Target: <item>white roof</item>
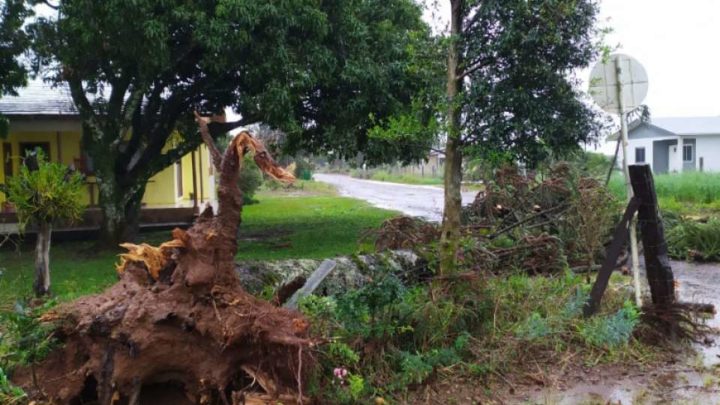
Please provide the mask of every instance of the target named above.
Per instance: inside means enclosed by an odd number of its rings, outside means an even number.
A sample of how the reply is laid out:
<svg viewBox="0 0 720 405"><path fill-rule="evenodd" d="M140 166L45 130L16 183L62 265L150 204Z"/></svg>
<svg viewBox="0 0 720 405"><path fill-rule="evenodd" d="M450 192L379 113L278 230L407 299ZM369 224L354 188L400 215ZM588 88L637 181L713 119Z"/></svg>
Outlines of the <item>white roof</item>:
<svg viewBox="0 0 720 405"><path fill-rule="evenodd" d="M713 117L675 117L651 118L650 124L674 133L678 135L715 135L720 134L720 115Z"/></svg>
<svg viewBox="0 0 720 405"><path fill-rule="evenodd" d="M8 115L78 115L69 90L66 85L59 85L55 86L38 79L29 81L26 87L18 88L18 96L7 95L0 98L0 113Z"/></svg>

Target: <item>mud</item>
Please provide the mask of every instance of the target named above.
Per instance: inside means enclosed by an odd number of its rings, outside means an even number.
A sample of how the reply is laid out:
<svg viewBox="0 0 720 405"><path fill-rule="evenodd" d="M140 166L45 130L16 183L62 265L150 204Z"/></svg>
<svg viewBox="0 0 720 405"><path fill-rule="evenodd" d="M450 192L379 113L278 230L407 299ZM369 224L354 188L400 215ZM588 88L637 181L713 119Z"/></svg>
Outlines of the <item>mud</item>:
<svg viewBox="0 0 720 405"><path fill-rule="evenodd" d="M208 208L187 232L175 229L172 240L158 247L125 245L129 252L123 256L119 267L120 281L100 294L83 298L62 306L44 316L42 321L55 323L55 336L62 344L35 368L35 379L30 370L22 370L13 377L34 399L61 404L89 403L134 405L140 403L240 404L258 397L302 401L303 380L312 364L308 352L313 343L308 337L308 323L298 312L276 307L249 294L243 289L235 272L234 258L237 248L236 236L241 217L242 195L236 183L245 148L253 150L259 167L274 177L286 180L292 178L274 163L262 146L246 133L238 135L222 156L209 139L206 128L201 122L201 132L213 155L213 160L220 175L218 213Z"/></svg>

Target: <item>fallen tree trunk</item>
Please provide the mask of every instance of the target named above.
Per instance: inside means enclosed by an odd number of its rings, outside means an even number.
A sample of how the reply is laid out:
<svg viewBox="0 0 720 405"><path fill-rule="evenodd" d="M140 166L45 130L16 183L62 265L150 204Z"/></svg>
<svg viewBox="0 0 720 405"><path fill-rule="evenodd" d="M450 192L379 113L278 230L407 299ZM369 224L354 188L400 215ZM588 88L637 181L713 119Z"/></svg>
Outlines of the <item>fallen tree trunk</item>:
<svg viewBox="0 0 720 405"><path fill-rule="evenodd" d="M218 213L207 208L188 231L175 229L172 240L158 247L125 244L129 252L122 256L118 269L121 280L101 294L82 298L61 306L43 317L43 321L56 323L55 336L63 343L36 368L38 387L34 387L27 371L16 373L15 380L36 398L44 398L54 403L142 404L146 403L235 404L245 403L253 398L284 399L291 397L302 403L302 381L312 363L306 349L314 344L308 337L308 323L299 312L274 306L247 293L236 276L234 259L237 248L236 236L241 217L242 195L236 182L245 149L254 150L256 163L267 173L282 180L291 180L292 176L276 165L262 146L246 132L239 133L222 156L208 135L208 120L198 116L201 133L212 154L214 164L220 175Z"/></svg>
<svg viewBox="0 0 720 405"><path fill-rule="evenodd" d="M341 294L364 285L376 278L381 274L390 273L409 284L425 279L431 278L433 274L424 261L411 251L407 250L399 250L365 255L336 257L336 268L323 281L313 294L327 296ZM291 259L274 261L244 261L236 264L236 271L244 287L250 292L259 293L268 285L278 288L300 278L308 279L311 275L321 264L323 260L315 259Z"/></svg>

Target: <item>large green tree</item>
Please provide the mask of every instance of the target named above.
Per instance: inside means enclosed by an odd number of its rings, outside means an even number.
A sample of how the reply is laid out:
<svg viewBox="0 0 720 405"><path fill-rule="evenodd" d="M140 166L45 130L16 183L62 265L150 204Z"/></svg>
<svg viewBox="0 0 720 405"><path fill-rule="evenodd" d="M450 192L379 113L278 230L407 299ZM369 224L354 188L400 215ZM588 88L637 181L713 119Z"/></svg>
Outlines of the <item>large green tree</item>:
<svg viewBox="0 0 720 405"><path fill-rule="evenodd" d="M242 123L263 122L288 133L288 148L333 151L342 156L352 156L361 151L371 151L370 160L387 160L400 154L419 159L425 150L416 143L404 149L394 143L367 138L367 129L376 121L406 108L416 91L423 86L423 72L410 69L410 45L430 36L418 6L410 0L307 0L285 1L257 0L60 0L57 18L40 19L30 27L36 64L52 79L67 84L86 127L82 142L94 161L104 218L103 238L110 242L132 238L137 230L141 199L148 179L200 144L200 138L190 127L192 109L215 111L229 105L242 115ZM165 149L176 128L180 133L170 150Z"/></svg>
<svg viewBox="0 0 720 405"><path fill-rule="evenodd" d="M28 44L28 36L22 28L24 22L32 13L25 0L0 0L0 97L5 94L16 94L15 90L26 83L27 71L18 58L26 51ZM0 114L0 138L6 136L8 131L8 120Z"/></svg>
<svg viewBox="0 0 720 405"><path fill-rule="evenodd" d="M578 84L573 78L573 72L588 65L598 54L596 20L598 5L596 0L449 0L451 12L447 62L446 99L445 200L441 239L441 270L446 271L453 269L459 238L461 199L462 160L464 155L473 155L497 161L520 161L531 167L551 155L560 155L578 149L580 143L588 141L597 136L601 125L594 112L582 99Z"/></svg>

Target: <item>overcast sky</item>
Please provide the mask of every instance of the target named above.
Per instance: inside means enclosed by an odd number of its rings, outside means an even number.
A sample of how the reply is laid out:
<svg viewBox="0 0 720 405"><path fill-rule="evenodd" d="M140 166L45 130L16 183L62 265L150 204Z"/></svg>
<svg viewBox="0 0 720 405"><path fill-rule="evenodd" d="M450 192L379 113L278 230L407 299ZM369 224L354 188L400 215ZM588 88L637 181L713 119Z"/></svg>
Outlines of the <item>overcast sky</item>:
<svg viewBox="0 0 720 405"><path fill-rule="evenodd" d="M643 64L648 74L649 88L646 104L650 107L652 115L657 117L674 116L720 116L720 48L717 43L720 38L720 0L603 0L601 4L601 23L606 24L615 30L607 39L609 45L620 44L620 52L633 56Z"/></svg>
<svg viewBox="0 0 720 405"><path fill-rule="evenodd" d="M618 51L635 57L647 70L649 81L649 91L645 102L650 107L652 115L657 117L676 116L720 116L720 34L720 0L601 0L600 24L614 30L606 39L607 44L613 46L620 45ZM439 0L435 18L426 10L425 19L436 27L445 24L449 15L448 0ZM588 69L579 75L584 78L590 75ZM438 15L443 16L442 20L438 20Z"/></svg>

